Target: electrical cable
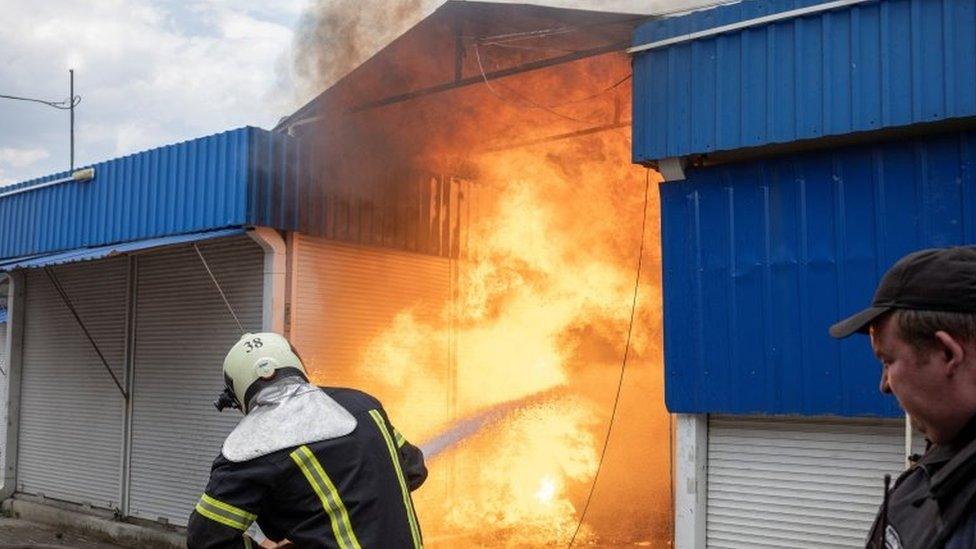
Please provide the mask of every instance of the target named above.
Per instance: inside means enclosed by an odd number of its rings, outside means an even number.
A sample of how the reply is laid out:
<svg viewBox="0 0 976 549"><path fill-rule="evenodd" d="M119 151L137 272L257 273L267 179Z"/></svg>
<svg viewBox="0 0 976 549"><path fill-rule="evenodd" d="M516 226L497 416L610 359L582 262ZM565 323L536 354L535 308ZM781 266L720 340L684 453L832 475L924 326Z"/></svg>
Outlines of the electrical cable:
<svg viewBox="0 0 976 549"><path fill-rule="evenodd" d="M569 26L564 26L545 29L540 29L511 33L483 37L473 36L467 36L463 38L473 38L483 44L495 44L549 37L558 35L571 33L581 29L581 27Z"/></svg>
<svg viewBox="0 0 976 549"><path fill-rule="evenodd" d="M208 263L196 243L194 243L193 247L203 264L232 317L233 317L239 328L243 336L246 332L243 326L228 300L221 287L210 268Z"/></svg>
<svg viewBox="0 0 976 549"><path fill-rule="evenodd" d="M0 94L0 99L7 99L16 100L39 103L51 107L62 110L68 110L79 105L81 101L81 96L77 95L62 101L50 101L32 98L10 95Z"/></svg>
<svg viewBox="0 0 976 549"><path fill-rule="evenodd" d="M631 311L624 353L613 404L605 437L593 481L591 485L578 523L567 548L571 548L577 537L586 517L605 458L618 408L630 347L637 304L644 251L650 181L650 169L647 169L645 183L643 208L640 243Z"/></svg>
<svg viewBox="0 0 976 549"><path fill-rule="evenodd" d="M547 46L533 46L512 44L504 42L492 42L488 43L481 43L480 45L528 51L551 52L555 52L561 54L570 54L579 53L579 50L567 48L562 48Z"/></svg>
<svg viewBox="0 0 976 549"><path fill-rule="evenodd" d="M499 84L504 87L511 93L526 103L528 107L540 109L561 118L571 121L584 124L592 124L596 122L579 119L566 115L557 111L553 110L553 106L548 106L540 103L530 98L503 84ZM489 91L497 98L507 103L516 104L516 103L501 95L492 85L489 80L481 58L479 46L475 43L474 50L480 73L485 84ZM631 76L627 75L616 83L605 89L591 96L583 98L571 100L564 103L555 105L555 107L577 103L592 99L616 88L631 78Z"/></svg>
<svg viewBox="0 0 976 549"><path fill-rule="evenodd" d="M542 38L586 30L592 28L604 26L628 24L635 22L640 22L646 20L646 16L636 16L614 21L601 21L587 24L577 25L569 25L544 29L540 29L495 35L482 37L480 36L464 36L464 38L472 38L486 44L509 42L538 38Z"/></svg>

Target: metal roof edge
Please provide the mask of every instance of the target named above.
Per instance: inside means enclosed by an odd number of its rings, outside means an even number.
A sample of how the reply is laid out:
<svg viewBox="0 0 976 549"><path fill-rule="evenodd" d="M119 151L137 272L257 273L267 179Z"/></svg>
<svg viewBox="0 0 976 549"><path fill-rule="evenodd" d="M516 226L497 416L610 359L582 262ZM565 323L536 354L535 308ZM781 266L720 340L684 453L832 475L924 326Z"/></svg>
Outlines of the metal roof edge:
<svg viewBox="0 0 976 549"><path fill-rule="evenodd" d="M232 227L198 232L135 240L100 246L86 247L59 251L51 253L0 261L0 272L8 272L16 269L27 268L34 268L100 259L150 249L244 234L247 230L243 227Z"/></svg>
<svg viewBox="0 0 976 549"><path fill-rule="evenodd" d="M54 180L71 177L73 173L88 167L97 167L106 163L119 161L162 150L237 132L269 131L255 126L247 125L235 128L170 143L136 151L116 157L103 159L92 163L81 164L73 170L67 170L44 175L20 181L6 185L0 187L0 192L10 192L35 185L47 183Z"/></svg>

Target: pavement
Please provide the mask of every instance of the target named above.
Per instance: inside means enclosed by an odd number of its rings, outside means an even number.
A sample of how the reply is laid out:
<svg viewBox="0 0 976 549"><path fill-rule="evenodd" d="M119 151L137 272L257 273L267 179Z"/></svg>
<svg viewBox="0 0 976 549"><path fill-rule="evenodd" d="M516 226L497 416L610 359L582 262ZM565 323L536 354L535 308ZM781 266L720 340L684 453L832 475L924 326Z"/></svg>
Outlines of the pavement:
<svg viewBox="0 0 976 549"><path fill-rule="evenodd" d="M91 536L80 535L49 526L12 518L0 518L0 549L130 549L125 546L103 542Z"/></svg>

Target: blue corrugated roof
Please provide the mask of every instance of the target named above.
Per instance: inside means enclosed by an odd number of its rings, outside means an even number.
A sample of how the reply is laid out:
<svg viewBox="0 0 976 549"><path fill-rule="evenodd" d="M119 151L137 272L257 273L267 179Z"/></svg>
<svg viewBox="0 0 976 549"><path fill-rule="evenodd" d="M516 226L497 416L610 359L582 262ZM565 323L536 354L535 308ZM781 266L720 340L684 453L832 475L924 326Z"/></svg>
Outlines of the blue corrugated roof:
<svg viewBox="0 0 976 549"><path fill-rule="evenodd" d="M254 128L243 128L94 164L96 178L87 182L73 181L37 190L0 198L0 259L48 253L58 251L243 225L247 222L247 184L250 134L262 131ZM71 175L61 173L5 188L4 192L38 185Z"/></svg>
<svg viewBox="0 0 976 549"><path fill-rule="evenodd" d="M828 325L870 304L877 281L889 266L906 253L926 247L976 243L976 130L917 139L689 170L686 181L661 184L664 285L666 401L672 413L752 413L863 416L900 414L892 397L880 395L877 387L880 368L865 337L854 337L839 342L827 336Z"/></svg>
<svg viewBox="0 0 976 549"><path fill-rule="evenodd" d="M128 242L105 246L84 248L63 252L19 258L4 261L0 261L0 272L10 271L15 269L39 267L99 259L147 249L243 234L246 231L242 228L227 229L171 236Z"/></svg>
<svg viewBox="0 0 976 549"><path fill-rule="evenodd" d="M286 188L292 176L282 158L272 157L273 148L264 144L288 140L287 136L251 127L246 127L94 164L95 176L92 181L72 181L69 173L61 173L2 188L3 193L41 186L55 180L68 178L66 182L8 196L0 196L0 258L18 258L148 239L257 224L258 213L270 207L262 202L277 203L281 199L276 189Z"/></svg>
<svg viewBox="0 0 976 549"><path fill-rule="evenodd" d="M634 162L645 162L671 157L755 147L950 119L976 116L976 0L879 0L664 47L636 55L634 62ZM650 22L636 29L634 43L641 44L821 3L808 0L747 0L740 3Z"/></svg>

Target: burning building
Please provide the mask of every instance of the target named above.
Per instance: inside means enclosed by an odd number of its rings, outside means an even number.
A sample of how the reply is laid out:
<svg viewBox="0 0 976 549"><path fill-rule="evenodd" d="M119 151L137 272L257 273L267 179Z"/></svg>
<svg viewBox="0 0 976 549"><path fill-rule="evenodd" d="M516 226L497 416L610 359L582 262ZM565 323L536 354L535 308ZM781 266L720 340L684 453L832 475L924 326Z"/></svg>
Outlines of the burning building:
<svg viewBox="0 0 976 549"><path fill-rule="evenodd" d="M630 60L622 50L642 16L472 2L448 2L280 124L300 173L294 204L304 204L313 193L324 192L331 208L325 217L310 209L291 212L298 227L325 222L318 234L326 238L442 257L441 301L375 303L367 315L381 321L364 331L337 323L333 311L317 310L319 320L291 333L297 345L321 370L322 379L369 387L401 418L405 432L422 441L435 465L430 482L416 497L431 543L540 545L581 542L665 544L670 537L669 421L660 401L660 299L656 193L647 192L657 175L630 165ZM599 467L625 353L629 362L608 451ZM442 239L435 243L416 232L434 228ZM334 350L340 341L353 349L338 360ZM576 531L587 500L591 501L582 529ZM324 275L322 271L300 274L308 282ZM591 499L587 496L600 466L601 474Z"/></svg>
<svg viewBox="0 0 976 549"><path fill-rule="evenodd" d="M471 2L447 2L271 131L245 128L95 164L93 172L58 174L14 186L0 195L0 251L9 299L3 396L5 414L3 495L18 514L49 504L101 517L169 524L177 535L206 480L211 461L237 417L218 415L209 404L221 383L219 360L241 331L274 330L289 335L319 383L360 387L380 397L400 431L427 450L432 476L415 497L427 545L434 547L641 543L664 547L671 541L671 428L663 403L660 265L656 173L630 164L631 68L625 50L641 15Z"/></svg>
<svg viewBox="0 0 976 549"><path fill-rule="evenodd" d="M321 384L357 386L381 397L399 430L426 450L432 475L415 497L428 547L675 544L680 547L845 547L859 543L881 496L881 474L898 470L916 443L893 404L878 397L868 347L829 342L825 326L864 300L888 262L915 247L973 242L973 77L974 1L749 1L649 22L643 15L476 2L448 1L359 65L345 63L377 40L349 40L327 25L336 14L313 12L299 49L304 65L320 71L323 93L269 131L246 127L7 187L0 194L1 315L0 432L4 498L14 513L39 517L51 505L95 519L170 525L137 538L176 545L217 450L238 417L217 414L209 404L221 385L219 361L242 331L272 330L288 334ZM363 21L414 19L421 2L404 2Z"/></svg>

